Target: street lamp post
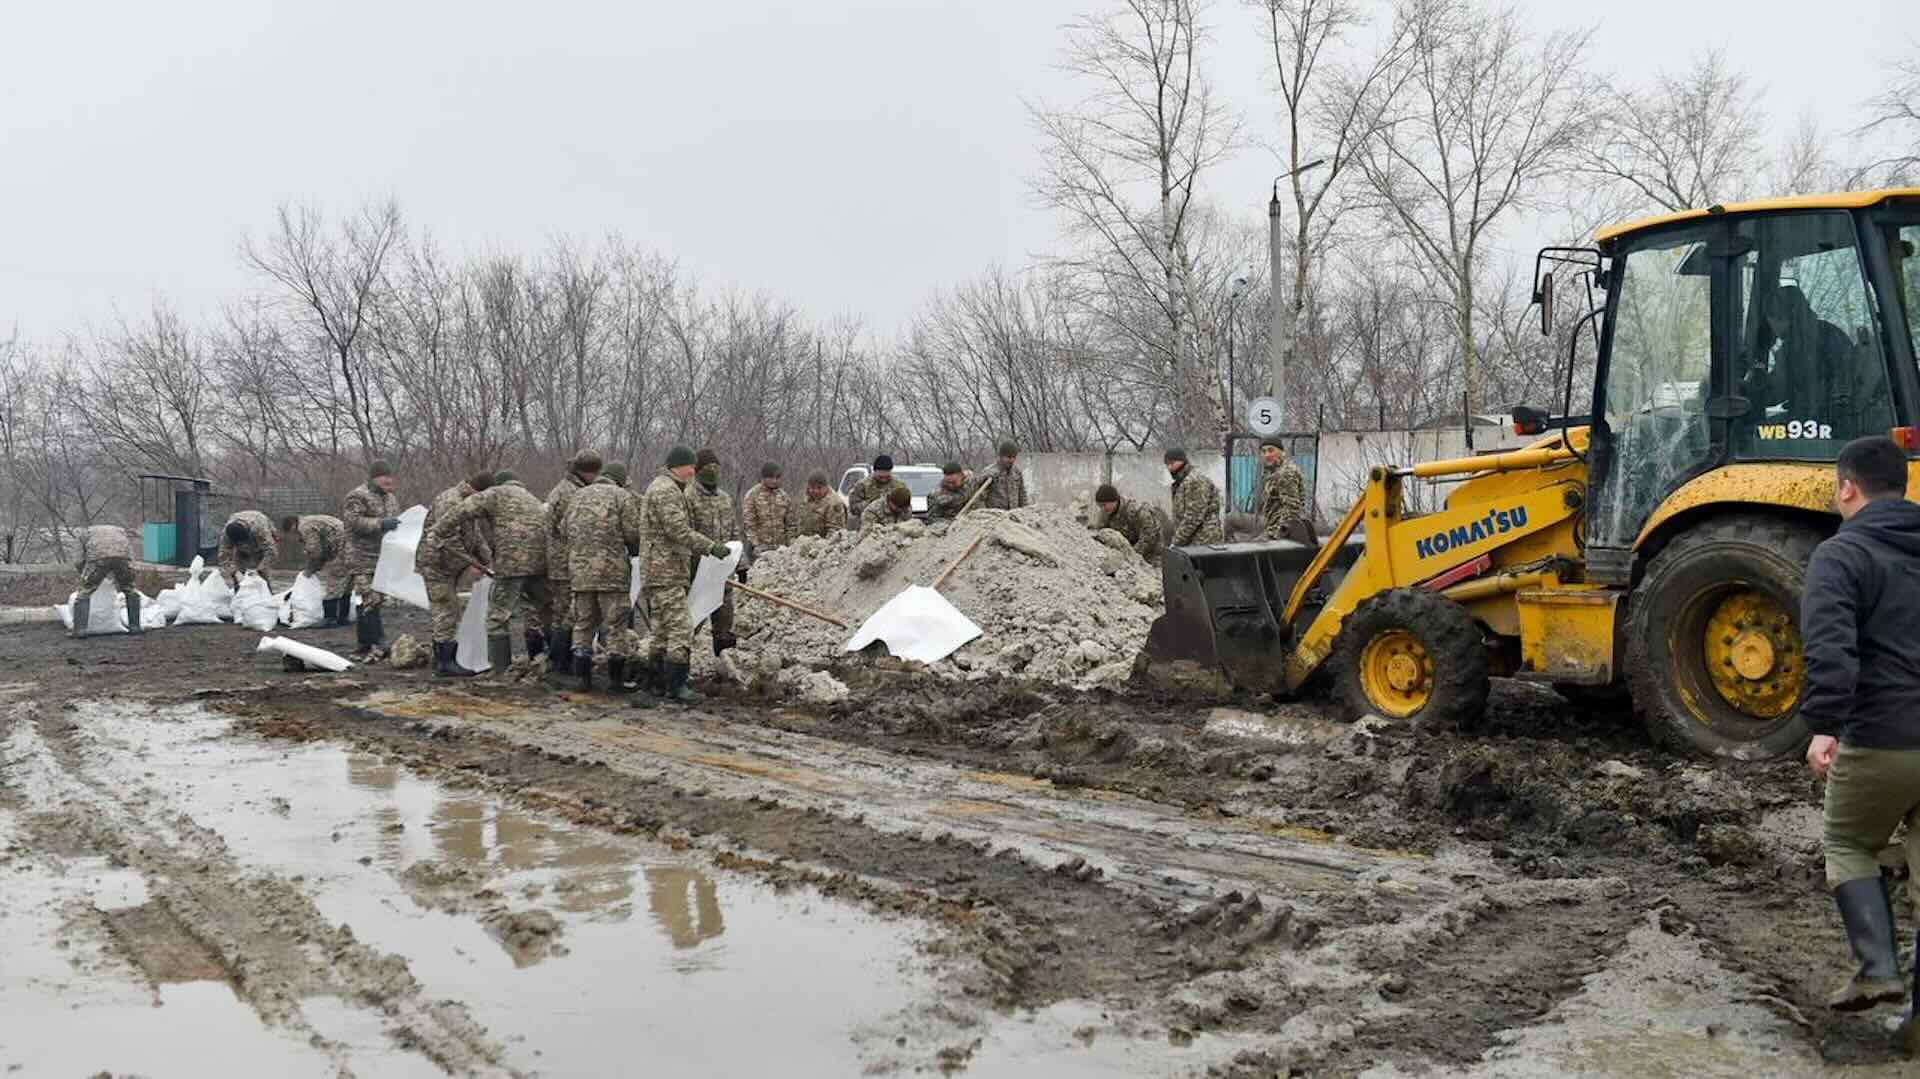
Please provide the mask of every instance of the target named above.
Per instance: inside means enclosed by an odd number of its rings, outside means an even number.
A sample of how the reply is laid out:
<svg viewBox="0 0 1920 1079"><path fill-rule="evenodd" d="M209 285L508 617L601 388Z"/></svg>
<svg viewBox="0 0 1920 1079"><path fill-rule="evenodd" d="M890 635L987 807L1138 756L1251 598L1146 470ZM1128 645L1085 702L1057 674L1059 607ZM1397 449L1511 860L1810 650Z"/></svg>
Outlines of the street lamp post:
<svg viewBox="0 0 1920 1079"><path fill-rule="evenodd" d="M1269 208L1270 238L1270 271L1272 280L1269 345L1273 393L1283 430L1289 401L1286 385L1288 359L1291 351L1294 328L1292 303L1287 303L1282 285L1284 269L1284 246L1281 223L1282 217L1278 186L1280 180L1294 177L1325 164L1325 159L1316 159L1274 178Z"/></svg>

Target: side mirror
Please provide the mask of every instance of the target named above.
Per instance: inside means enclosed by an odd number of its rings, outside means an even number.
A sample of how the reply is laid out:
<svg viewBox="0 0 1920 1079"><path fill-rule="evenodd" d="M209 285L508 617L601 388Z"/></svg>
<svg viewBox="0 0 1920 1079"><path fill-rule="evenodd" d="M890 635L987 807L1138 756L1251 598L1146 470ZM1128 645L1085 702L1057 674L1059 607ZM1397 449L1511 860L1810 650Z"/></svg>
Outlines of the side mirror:
<svg viewBox="0 0 1920 1079"><path fill-rule="evenodd" d="M1548 271L1541 275L1534 297L1534 302L1539 305L1541 313L1541 331L1543 336L1551 336L1553 325L1553 303L1554 293L1552 272Z"/></svg>
<svg viewBox="0 0 1920 1079"><path fill-rule="evenodd" d="M1517 404L1511 408L1514 433L1523 436L1538 435L1544 433L1551 418L1545 410Z"/></svg>

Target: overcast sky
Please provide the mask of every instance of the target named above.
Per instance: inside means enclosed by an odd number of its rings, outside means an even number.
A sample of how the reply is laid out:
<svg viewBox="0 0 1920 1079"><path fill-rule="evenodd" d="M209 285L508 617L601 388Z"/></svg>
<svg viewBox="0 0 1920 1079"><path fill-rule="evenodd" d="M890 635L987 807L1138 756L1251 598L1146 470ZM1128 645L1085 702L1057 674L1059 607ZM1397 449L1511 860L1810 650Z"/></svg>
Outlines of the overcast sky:
<svg viewBox="0 0 1920 1079"><path fill-rule="evenodd" d="M367 198L397 197L410 224L458 253L539 249L557 235L593 238L613 231L672 256L710 285L769 290L820 315L857 314L882 334L901 326L930 292L998 262L1017 267L1056 243L1056 222L1032 203L1035 138L1021 99L1072 100L1075 90L1054 67L1062 24L1094 0L966 0L527 3L282 0L135 2L0 5L0 321L39 341L143 309L159 294L196 316L257 285L236 257L243 236L266 228L278 203L295 200L343 213ZM1769 112L1783 133L1806 108L1837 130L1857 123L1857 103L1879 87L1878 54L1920 37L1920 8L1911 0L1849 1L1822 20L1801 0L1717 4L1692 0L1538 1L1525 6L1536 26L1593 24L1596 64L1638 78L1715 46L1766 87ZM1232 0L1215 0L1212 73L1220 94L1245 112L1251 136L1274 133L1259 14ZM1263 215L1271 156L1252 146L1216 175L1208 196Z"/></svg>

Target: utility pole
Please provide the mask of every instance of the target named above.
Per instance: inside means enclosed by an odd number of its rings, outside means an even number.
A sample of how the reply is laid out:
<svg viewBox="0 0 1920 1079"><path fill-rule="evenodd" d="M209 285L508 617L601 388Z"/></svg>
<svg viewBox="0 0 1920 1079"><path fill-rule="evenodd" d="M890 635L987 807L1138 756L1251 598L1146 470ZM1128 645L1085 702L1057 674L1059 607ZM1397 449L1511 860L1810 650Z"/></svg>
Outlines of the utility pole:
<svg viewBox="0 0 1920 1079"><path fill-rule="evenodd" d="M1292 352L1294 331L1294 303L1287 300L1283 286L1284 274L1284 237L1282 231L1282 214L1278 185L1281 179L1290 179L1326 163L1324 159L1316 159L1275 178L1269 205L1271 300L1269 344L1272 373L1272 395L1278 404L1279 421L1282 431L1286 429L1286 416L1290 403L1287 387L1287 366Z"/></svg>

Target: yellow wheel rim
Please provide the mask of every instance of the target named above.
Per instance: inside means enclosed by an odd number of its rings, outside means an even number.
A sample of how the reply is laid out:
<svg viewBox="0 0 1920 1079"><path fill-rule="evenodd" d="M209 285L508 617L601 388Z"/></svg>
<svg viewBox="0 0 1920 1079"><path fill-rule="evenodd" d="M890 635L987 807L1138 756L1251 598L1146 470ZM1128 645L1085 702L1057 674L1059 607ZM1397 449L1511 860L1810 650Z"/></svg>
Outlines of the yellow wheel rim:
<svg viewBox="0 0 1920 1079"><path fill-rule="evenodd" d="M1377 711L1392 718L1406 718L1420 711L1427 703L1431 693L1434 670L1433 660L1418 637L1406 630L1390 630L1376 636L1365 645L1360 658L1360 679L1365 696Z"/></svg>
<svg viewBox="0 0 1920 1079"><path fill-rule="evenodd" d="M1768 595L1745 589L1727 594L1707 620L1703 653L1711 682L1725 703L1746 715L1763 719L1779 718L1794 707L1803 685L1805 669L1801 638L1791 614Z"/></svg>

